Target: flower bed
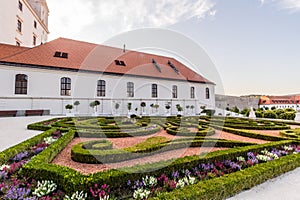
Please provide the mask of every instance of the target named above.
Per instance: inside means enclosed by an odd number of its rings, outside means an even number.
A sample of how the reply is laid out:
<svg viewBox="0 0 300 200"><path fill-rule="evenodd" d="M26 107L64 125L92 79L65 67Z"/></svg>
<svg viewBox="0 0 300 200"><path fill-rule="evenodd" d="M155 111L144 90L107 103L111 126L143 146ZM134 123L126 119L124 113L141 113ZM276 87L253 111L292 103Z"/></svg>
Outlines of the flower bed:
<svg viewBox="0 0 300 200"><path fill-rule="evenodd" d="M68 133L61 135L53 129L47 131L0 154L0 181L0 199L115 199L144 199L148 198L161 199L171 199L175 197L179 199L224 199L248 187L252 187L268 179L300 166L300 159L299 148L297 140L293 141L278 137L269 137L259 134L255 134L250 131L236 129L227 127L228 131L234 132L241 135L262 138L269 140L284 140L261 145L241 146L249 144L245 143L214 139L204 141L203 137L189 138L183 138L172 141L171 145L172 149L185 145L190 147L204 145L212 146L212 144L223 145L235 148L209 153L205 156L193 156L153 163L115 170L109 170L88 175L84 175L70 168L56 165L51 163L58 153L64 149L77 134L74 129L76 118L67 118L62 120L42 123L35 127L40 129L55 127ZM200 123L198 119L178 118L163 118L173 126L182 123L184 128L203 126L206 122ZM110 127L119 122L122 118L115 119L111 118L91 119L80 119L83 126L90 124ZM96 151L111 151L111 142L100 140L96 142L85 143L81 150L92 149ZM130 152L146 152L164 148L169 141L162 141L161 144L151 144L132 148ZM161 118L157 117L153 121L148 118L137 119L137 123L146 128L154 124L164 124ZM120 130L116 129L107 130L114 134ZM58 140L54 139L52 134L57 135ZM121 124L130 127L133 124ZM128 134L133 128L127 128ZM40 144L48 144L47 148Z"/></svg>

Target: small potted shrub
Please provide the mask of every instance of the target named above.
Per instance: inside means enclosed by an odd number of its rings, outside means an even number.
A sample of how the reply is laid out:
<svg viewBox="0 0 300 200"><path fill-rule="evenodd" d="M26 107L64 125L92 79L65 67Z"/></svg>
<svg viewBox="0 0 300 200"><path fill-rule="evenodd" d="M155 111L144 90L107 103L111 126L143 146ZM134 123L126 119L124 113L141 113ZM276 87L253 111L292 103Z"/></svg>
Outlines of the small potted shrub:
<svg viewBox="0 0 300 200"><path fill-rule="evenodd" d="M140 106L142 107L142 114L145 114L144 108L146 107L146 102L141 102Z"/></svg>
<svg viewBox="0 0 300 200"><path fill-rule="evenodd" d="M120 104L119 103L115 103L115 105L116 115L120 115L118 113L118 109L120 108Z"/></svg>
<svg viewBox="0 0 300 200"><path fill-rule="evenodd" d="M166 111L166 115L170 115L170 111L171 107L168 102L165 106Z"/></svg>
<svg viewBox="0 0 300 200"><path fill-rule="evenodd" d="M76 113L78 113L78 107L80 104L80 102L78 101L76 101L72 104L76 107L75 108Z"/></svg>
<svg viewBox="0 0 300 200"><path fill-rule="evenodd" d="M90 103L90 107L93 108L94 112L93 115L96 116L98 115L98 107L100 104L101 103L97 100L94 101Z"/></svg>
<svg viewBox="0 0 300 200"><path fill-rule="evenodd" d="M68 112L65 114L69 117L73 117L74 115L74 113L72 113L73 105L69 104L68 103L65 107L66 110L67 108Z"/></svg>
<svg viewBox="0 0 300 200"><path fill-rule="evenodd" d="M182 114L183 109L180 104L177 104L176 107L178 114L179 115L181 116Z"/></svg>

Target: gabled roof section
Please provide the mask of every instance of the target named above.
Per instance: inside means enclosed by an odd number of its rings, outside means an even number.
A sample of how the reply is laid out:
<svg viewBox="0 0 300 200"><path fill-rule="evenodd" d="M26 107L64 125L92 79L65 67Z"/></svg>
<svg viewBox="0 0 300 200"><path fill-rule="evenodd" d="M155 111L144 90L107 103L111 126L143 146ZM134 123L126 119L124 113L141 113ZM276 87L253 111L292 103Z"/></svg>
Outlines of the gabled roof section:
<svg viewBox="0 0 300 200"><path fill-rule="evenodd" d="M10 56L15 55L21 52L23 52L29 49L30 48L15 46L16 45L0 44L0 59L2 59Z"/></svg>
<svg viewBox="0 0 300 200"><path fill-rule="evenodd" d="M22 64L36 66L52 67L65 69L80 70L109 73L124 75L124 74L128 75L148 77L167 79L183 80L187 81L214 84L173 58L127 50L125 53L123 49L89 43L62 38L57 39L52 41L20 53L0 60L1 62ZM160 67L161 71L157 70L153 65L153 58ZM168 63L169 61L178 69L179 73L176 73L172 67ZM124 62L126 64L122 66L116 64L116 60ZM63 58L55 55L62 55L63 53L67 54L67 58Z"/></svg>

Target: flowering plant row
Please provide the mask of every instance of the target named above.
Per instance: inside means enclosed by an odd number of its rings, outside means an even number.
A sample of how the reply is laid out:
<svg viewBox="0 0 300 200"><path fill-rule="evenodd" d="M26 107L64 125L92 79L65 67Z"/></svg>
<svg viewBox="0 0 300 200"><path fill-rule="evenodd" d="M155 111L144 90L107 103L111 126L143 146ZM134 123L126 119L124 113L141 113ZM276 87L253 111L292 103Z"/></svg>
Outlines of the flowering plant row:
<svg viewBox="0 0 300 200"><path fill-rule="evenodd" d="M268 162L290 154L295 154L300 152L300 147L295 145L283 146L280 148L265 149L257 153L251 152L240 156L233 160L216 161L208 163L200 163L192 168L174 171L170 174L162 174L158 177L150 176L145 176L138 180L128 180L125 184L120 186L121 190L117 188L112 188L108 185L103 183L94 185L84 191L77 191L69 196L65 195L57 186L53 181L49 180L38 182L32 179L25 178L21 178L16 172L30 159L30 155L34 155L33 152L39 152L37 148L47 148L47 144L46 141L50 141L49 137L42 143L37 145L27 152L22 152L11 159L11 163L6 165L0 166L0 180L1 182L0 189L3 199L80 199L99 199L104 200L120 198L149 199L147 198L153 197L160 193L167 192L206 180L245 169L254 165L265 162Z"/></svg>

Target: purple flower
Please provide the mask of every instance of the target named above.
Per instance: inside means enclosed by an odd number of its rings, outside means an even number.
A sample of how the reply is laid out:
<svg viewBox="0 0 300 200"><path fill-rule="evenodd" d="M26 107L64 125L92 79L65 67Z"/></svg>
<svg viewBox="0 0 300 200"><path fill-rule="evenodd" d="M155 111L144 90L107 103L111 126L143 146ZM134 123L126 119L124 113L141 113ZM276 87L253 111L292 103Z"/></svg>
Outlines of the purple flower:
<svg viewBox="0 0 300 200"><path fill-rule="evenodd" d="M131 181L129 179L127 182L127 186L130 186L131 185Z"/></svg>
<svg viewBox="0 0 300 200"><path fill-rule="evenodd" d="M34 154L36 155L43 151L45 148L43 147L39 147L34 150L33 151Z"/></svg>
<svg viewBox="0 0 300 200"><path fill-rule="evenodd" d="M30 194L30 189L22 188L18 188L18 186L14 186L9 189L4 197L4 199L26 199L24 198Z"/></svg>
<svg viewBox="0 0 300 200"><path fill-rule="evenodd" d="M184 172L185 176L189 177L191 174L191 173L187 168Z"/></svg>
<svg viewBox="0 0 300 200"><path fill-rule="evenodd" d="M7 172L3 171L0 171L0 180L8 178L8 176Z"/></svg>
<svg viewBox="0 0 300 200"><path fill-rule="evenodd" d="M21 161L29 156L29 152L27 151L23 152L22 152L16 155L15 156L12 160L16 162L17 162Z"/></svg>
<svg viewBox="0 0 300 200"><path fill-rule="evenodd" d="M173 172L172 173L172 178L174 179L178 179L179 177L179 172L177 171Z"/></svg>

